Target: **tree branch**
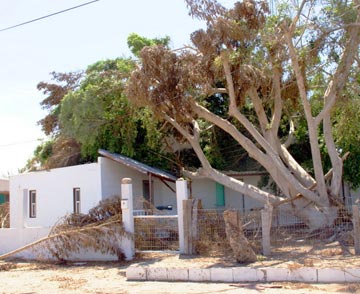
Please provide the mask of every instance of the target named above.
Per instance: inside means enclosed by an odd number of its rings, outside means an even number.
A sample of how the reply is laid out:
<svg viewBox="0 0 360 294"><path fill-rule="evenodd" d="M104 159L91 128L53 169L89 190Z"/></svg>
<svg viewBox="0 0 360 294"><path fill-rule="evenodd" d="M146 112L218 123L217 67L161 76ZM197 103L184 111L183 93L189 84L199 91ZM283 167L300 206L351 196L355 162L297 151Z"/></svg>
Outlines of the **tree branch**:
<svg viewBox="0 0 360 294"><path fill-rule="evenodd" d="M259 97L257 91L254 87L251 87L248 91L249 97L250 97L252 101L257 115L261 130L264 136L266 135L267 128L268 124L269 123L263 107L262 102Z"/></svg>
<svg viewBox="0 0 360 294"><path fill-rule="evenodd" d="M285 194L287 191L286 186L291 185L295 188L294 189L303 195L308 199L317 203L319 200L316 194L308 190L289 172L280 159L270 148L268 154L264 154L254 143L238 131L235 126L226 120L222 119L198 104L195 104L194 111L201 117L213 123L231 135L248 153L252 157L260 163L270 174Z"/></svg>
<svg viewBox="0 0 360 294"><path fill-rule="evenodd" d="M295 73L297 84L305 115L307 121L313 164L316 179L317 183L318 192L323 205L329 205L329 200L327 194L326 184L325 183L323 170L319 145L317 135L317 127L312 116L311 107L309 102L307 96L304 78L301 72L299 63L296 51L293 44L292 37L289 30L283 25L283 29L287 45L288 45L290 57L292 62L293 69Z"/></svg>
<svg viewBox="0 0 360 294"><path fill-rule="evenodd" d="M349 30L349 38L346 43L345 48L342 54L336 70L332 80L329 84L325 92L324 97L325 104L322 110L315 119L316 126L317 124L318 126L325 116L329 115L330 111L334 105L337 97L343 89L351 67L354 61L355 57L357 53L360 40L360 26L352 26ZM357 21L355 22L360 22L360 11L358 9Z"/></svg>

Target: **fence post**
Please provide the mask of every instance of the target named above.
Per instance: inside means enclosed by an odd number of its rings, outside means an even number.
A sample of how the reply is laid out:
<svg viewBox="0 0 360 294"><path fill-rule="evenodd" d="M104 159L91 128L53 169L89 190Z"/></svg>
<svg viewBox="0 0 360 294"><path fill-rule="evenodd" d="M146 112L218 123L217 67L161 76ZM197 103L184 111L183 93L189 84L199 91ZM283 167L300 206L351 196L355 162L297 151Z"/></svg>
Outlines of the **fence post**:
<svg viewBox="0 0 360 294"><path fill-rule="evenodd" d="M131 178L123 178L121 182L121 198L122 220L125 231L129 233L134 234L134 228L133 205L133 199L132 182ZM135 249L134 238L126 238L124 237L122 241L124 246L122 246L125 256L127 260L131 260L135 254Z"/></svg>
<svg viewBox="0 0 360 294"><path fill-rule="evenodd" d="M183 200L183 218L184 238L184 254L192 254L193 249L192 251L193 246L192 241L191 227L192 223L192 208L193 200L191 199L185 199L187 200Z"/></svg>
<svg viewBox="0 0 360 294"><path fill-rule="evenodd" d="M185 240L184 219L183 200L189 199L188 194L188 187L187 182L186 180L181 178L176 181L176 189L177 207L178 219L179 241L179 248L180 254L185 254Z"/></svg>
<svg viewBox="0 0 360 294"><path fill-rule="evenodd" d="M201 199L193 199L193 202L191 214L191 229L190 227L191 237L192 247L192 251L191 253L193 254L195 250L195 242L199 239L198 224L198 217L199 209L201 209L202 205Z"/></svg>
<svg viewBox="0 0 360 294"><path fill-rule="evenodd" d="M266 204L261 212L262 233L262 243L263 255L266 256L270 255L271 253L270 231L271 229L272 215L273 207L270 205Z"/></svg>
<svg viewBox="0 0 360 294"><path fill-rule="evenodd" d="M355 254L358 255L360 254L360 221L359 212L359 208L357 205L353 205L352 207L353 215L353 232L354 244Z"/></svg>

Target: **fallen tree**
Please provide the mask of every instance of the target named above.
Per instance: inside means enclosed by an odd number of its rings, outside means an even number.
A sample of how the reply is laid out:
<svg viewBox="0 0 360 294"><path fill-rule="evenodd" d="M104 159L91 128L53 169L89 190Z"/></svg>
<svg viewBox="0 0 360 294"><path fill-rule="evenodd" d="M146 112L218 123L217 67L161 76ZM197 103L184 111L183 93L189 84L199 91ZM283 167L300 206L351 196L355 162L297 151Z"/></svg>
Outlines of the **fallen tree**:
<svg viewBox="0 0 360 294"><path fill-rule="evenodd" d="M202 166L195 172L187 171L189 175L207 177L263 204L275 205L299 217L313 230L334 223L340 207L344 205L340 192L343 170L342 150L337 147L332 134L332 111L336 103L341 97L351 71L355 70L354 61L358 53L360 38L360 13L356 6L360 3L327 3L327 7L314 5L313 1L304 0L288 14L284 13L279 16L270 16L267 4L262 1L247 0L235 3L230 10L215 1L186 0L191 15L207 22L207 28L196 31L191 35L192 45L175 51L161 46L146 47L141 51L138 69L133 72L128 85L128 98L138 105L151 107L158 119L173 127L175 138L184 139L190 144ZM213 130L220 130L229 136L255 160L267 171L281 192L273 193L229 176L214 167L209 156L209 146L204 143L204 137ZM308 140L312 166L306 169L295 159L290 148L296 141L295 132L305 132ZM330 178L323 164L322 152L326 152L331 166ZM331 18L332 27L322 20ZM330 13L336 9L343 14ZM321 84L312 82L320 80ZM337 55L336 61L332 56Z"/></svg>

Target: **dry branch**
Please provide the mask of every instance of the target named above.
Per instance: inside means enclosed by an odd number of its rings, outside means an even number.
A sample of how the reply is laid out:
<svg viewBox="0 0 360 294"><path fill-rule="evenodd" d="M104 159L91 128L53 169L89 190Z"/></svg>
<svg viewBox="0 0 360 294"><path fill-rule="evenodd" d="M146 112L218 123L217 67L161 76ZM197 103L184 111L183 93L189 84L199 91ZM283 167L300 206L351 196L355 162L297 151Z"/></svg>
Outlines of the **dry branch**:
<svg viewBox="0 0 360 294"><path fill-rule="evenodd" d="M113 197L102 201L96 206L90 210L88 214L72 214L63 218L59 223L55 224L51 230L48 236L10 252L0 256L0 260L8 258L18 253L31 248L40 254L46 250L54 257L63 260L71 254L79 251L84 248L89 248L102 253L109 253L117 255L120 260L124 257L119 247L119 239L123 236L130 237L129 233L125 232L122 226L121 205L121 199L118 197Z"/></svg>
<svg viewBox="0 0 360 294"><path fill-rule="evenodd" d="M75 229L71 231L66 231L44 237L36 241L31 243L12 251L7 253L0 256L0 260L3 260L8 258L18 253L28 249L33 248L38 245L44 242L53 240L54 239L60 237L71 236L75 234L79 234L84 232L88 232L91 230L99 230L103 228L112 224L119 223L121 223L121 221L117 219L117 220L106 222L96 226L88 226L84 228L79 229Z"/></svg>

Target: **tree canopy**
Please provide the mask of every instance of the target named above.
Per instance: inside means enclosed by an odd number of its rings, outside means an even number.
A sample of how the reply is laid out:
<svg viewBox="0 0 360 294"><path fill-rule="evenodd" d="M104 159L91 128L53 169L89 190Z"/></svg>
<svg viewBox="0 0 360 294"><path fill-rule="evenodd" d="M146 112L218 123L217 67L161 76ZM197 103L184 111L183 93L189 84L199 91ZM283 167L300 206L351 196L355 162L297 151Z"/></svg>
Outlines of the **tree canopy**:
<svg viewBox="0 0 360 294"><path fill-rule="evenodd" d="M146 107L136 108L130 104L124 92L126 81L135 67L135 60L128 58L115 58L117 59L99 61L91 65L84 71L76 73L52 73L53 82L40 82L37 87L47 96L40 105L49 110L48 115L39 122L42 126L44 133L50 136L50 140L43 143L36 148L33 158L29 160L25 169L30 170L41 168L51 168L77 164L89 161L95 161L98 156L98 149L101 148L126 155L160 167L171 169L174 161L164 161L163 157L173 157L162 147L158 122L152 118L152 111ZM148 39L132 33L129 37L129 43L134 53L142 46L157 44L166 45L169 41L168 37L161 39Z"/></svg>
<svg viewBox="0 0 360 294"><path fill-rule="evenodd" d="M358 168L359 138L356 128L359 117L359 20L358 1L316 1L304 0L300 3L278 3L277 14L270 14L267 2L251 0L236 3L229 9L214 0L186 0L190 15L206 22L207 27L191 34L192 44L182 49L172 50L169 45L170 37L150 39L132 33L128 39L128 45L135 57L100 61L88 67L86 71L75 73L52 73L54 83L41 82L37 87L47 95L41 105L50 112L40 123L45 133L52 136L52 141L40 145L30 166L39 162L43 166L53 167L78 163L96 158L98 147L125 154L160 167L168 167L175 161L178 169L183 167L185 175L207 177L257 200L262 203L279 206L300 216L314 228L334 219L338 209L343 203L340 193L344 169L346 179L356 187L360 184L360 173ZM266 170L282 193L273 193L232 178L220 170L255 169ZM322 223L315 222L315 214L325 215ZM342 162L349 152L352 159ZM63 158L73 158L65 163ZM169 161L161 160L165 155Z"/></svg>
<svg viewBox="0 0 360 294"><path fill-rule="evenodd" d="M340 195L343 170L343 153L348 150L339 148L333 134L333 112L352 76L352 72L357 70L355 60L358 56L360 15L355 3L342 1L331 2L323 4L305 0L295 7L287 6L280 7L278 16L270 15L266 2L250 0L235 3L229 10L216 1L186 0L191 15L207 22L207 29L195 31L191 36L193 46L176 52L162 46L145 47L140 53L141 65L132 74L128 87L128 97L138 105L151 107L156 116L171 125L192 147L201 164L201 168L191 176L199 175L211 178L264 204L278 205L300 216L312 227L323 225L336 215L337 208L342 202ZM225 132L269 173L281 191L281 195L274 194L232 178L214 168L202 143L203 134L215 126ZM311 169L305 169L291 153L291 147L302 134L306 137L312 164ZM216 97L222 106L220 112L210 108L208 102L210 97ZM327 216L323 220L315 222L316 210ZM328 159L329 170L324 163L324 151Z"/></svg>

